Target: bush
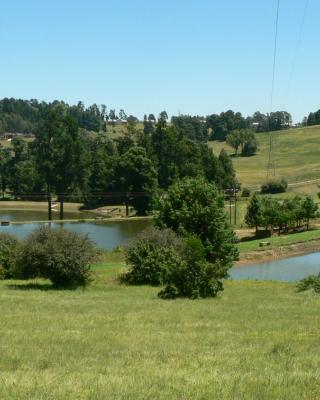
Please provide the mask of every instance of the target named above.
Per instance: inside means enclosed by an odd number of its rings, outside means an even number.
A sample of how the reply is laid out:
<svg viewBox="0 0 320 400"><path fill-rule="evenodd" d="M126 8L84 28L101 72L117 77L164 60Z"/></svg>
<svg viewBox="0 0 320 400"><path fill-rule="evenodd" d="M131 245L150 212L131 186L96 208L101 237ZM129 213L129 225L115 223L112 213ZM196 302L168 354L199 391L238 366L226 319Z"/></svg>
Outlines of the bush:
<svg viewBox="0 0 320 400"><path fill-rule="evenodd" d="M33 232L23 243L18 256L16 273L20 278L25 279L40 277L50 279L55 286L68 287L86 286L91 281L91 263L95 260L97 253L92 241L86 236L81 235L61 229L53 229L45 227L41 227Z"/></svg>
<svg viewBox="0 0 320 400"><path fill-rule="evenodd" d="M2 232L0 235L0 279L9 279L13 277L15 265L15 261L16 257L19 247L20 243L18 239L13 235L6 233Z"/></svg>
<svg viewBox="0 0 320 400"><path fill-rule="evenodd" d="M174 264L166 276L166 287L159 293L159 297L167 299L171 299L179 297L186 297L194 299L201 297L215 297L219 291L223 291L223 284L222 279L225 278L225 270L216 265L205 260L205 248L201 242L201 240L195 236L190 236L185 240L183 253L181 255L181 262Z"/></svg>
<svg viewBox="0 0 320 400"><path fill-rule="evenodd" d="M176 232L182 236L196 235L201 241L206 251L205 259L209 262L215 264L219 264L224 266L226 276L229 269L238 258L238 251L236 245L236 237L228 222L224 207L224 196L218 190L214 184L210 184L204 179L198 177L196 178L185 178L177 182L169 188L165 196L158 198L155 205L155 223L161 228L169 228Z"/></svg>
<svg viewBox="0 0 320 400"><path fill-rule="evenodd" d="M313 289L315 292L320 294L320 274L318 275L312 275L298 282L297 287L297 288L299 292L308 290Z"/></svg>
<svg viewBox="0 0 320 400"><path fill-rule="evenodd" d="M205 260L206 250L200 239L194 235L182 239L169 229L161 230L154 228L149 228L140 234L136 240L129 246L126 252L127 263L131 269L120 278L123 282L136 285L147 284L157 286L163 285L166 287L159 293L159 297L169 299L167 298L187 297L195 299L201 297L214 297L219 291L223 290L222 280L226 277L225 269L215 264L210 263Z"/></svg>
<svg viewBox="0 0 320 400"><path fill-rule="evenodd" d="M252 156L256 154L258 147L257 141L254 139L245 143L242 150L242 156L249 157L247 156Z"/></svg>
<svg viewBox="0 0 320 400"><path fill-rule="evenodd" d="M286 180L282 179L280 180L275 180L269 181L265 183L261 186L261 194L273 194L286 192L288 185Z"/></svg>
<svg viewBox="0 0 320 400"><path fill-rule="evenodd" d="M246 188L243 188L242 192L241 197L246 198L250 197L251 192L250 189Z"/></svg>
<svg viewBox="0 0 320 400"><path fill-rule="evenodd" d="M136 239L132 241L126 249L126 261L130 271L122 275L121 280L126 283L140 285L144 284L157 285L161 285L165 282L169 270L181 262L179 254L182 244L181 240L174 232L169 229L160 230L152 227L145 230L138 235Z"/></svg>

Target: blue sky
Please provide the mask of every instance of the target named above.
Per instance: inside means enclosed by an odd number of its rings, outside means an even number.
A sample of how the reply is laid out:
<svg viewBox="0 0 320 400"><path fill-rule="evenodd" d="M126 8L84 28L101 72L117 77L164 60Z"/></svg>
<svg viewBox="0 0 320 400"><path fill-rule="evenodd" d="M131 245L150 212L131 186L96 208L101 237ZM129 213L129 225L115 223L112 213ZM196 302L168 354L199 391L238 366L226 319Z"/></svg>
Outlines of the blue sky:
<svg viewBox="0 0 320 400"><path fill-rule="evenodd" d="M165 109L170 114L184 113L205 115L231 109L241 112L246 115L256 111L269 112L271 83L274 28L276 0L105 0L50 0L2 0L0 4L0 97L35 98L42 100L60 99L72 103L82 100L88 105L92 103L106 104L108 108L125 109L127 113L142 117L144 113L158 113ZM280 0L279 39L274 100L274 109L289 110L297 122L308 112L320 108L320 78L319 26L320 4L319 0L309 0L298 53L296 51L306 0Z"/></svg>

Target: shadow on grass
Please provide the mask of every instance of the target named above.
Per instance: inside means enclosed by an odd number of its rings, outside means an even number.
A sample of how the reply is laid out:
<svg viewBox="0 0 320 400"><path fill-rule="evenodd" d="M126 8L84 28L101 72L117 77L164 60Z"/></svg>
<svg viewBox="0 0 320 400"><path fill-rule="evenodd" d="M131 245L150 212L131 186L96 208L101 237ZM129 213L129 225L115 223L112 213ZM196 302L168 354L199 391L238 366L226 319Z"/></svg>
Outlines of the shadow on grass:
<svg viewBox="0 0 320 400"><path fill-rule="evenodd" d="M71 290L74 288L66 287L58 287L53 285L49 283L18 283L16 284L9 284L8 283L7 288L11 290L18 290L27 291L31 290L48 291L56 291Z"/></svg>

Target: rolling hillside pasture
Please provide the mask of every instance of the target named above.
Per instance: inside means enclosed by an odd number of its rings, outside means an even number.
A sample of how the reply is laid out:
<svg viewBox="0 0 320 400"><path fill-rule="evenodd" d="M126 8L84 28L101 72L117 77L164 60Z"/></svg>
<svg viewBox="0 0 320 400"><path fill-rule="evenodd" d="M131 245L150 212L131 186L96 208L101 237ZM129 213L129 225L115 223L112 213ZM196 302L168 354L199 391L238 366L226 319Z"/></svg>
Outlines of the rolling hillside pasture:
<svg viewBox="0 0 320 400"><path fill-rule="evenodd" d="M276 168L276 177L288 179L288 183L312 180L320 177L320 126L312 126L312 127L292 129L288 130L273 132L274 144L274 157ZM233 157L234 165L238 178L242 184L242 187L257 188L266 180L268 159L269 143L269 133L257 133L257 138L259 142L259 151L255 156L249 157ZM229 154L233 154L233 149L228 146L225 142L210 142L215 154L219 154L220 150L224 147ZM318 186L314 183L311 184L307 183L305 188L308 193L312 195ZM306 192L301 187L295 187L289 190L297 192Z"/></svg>

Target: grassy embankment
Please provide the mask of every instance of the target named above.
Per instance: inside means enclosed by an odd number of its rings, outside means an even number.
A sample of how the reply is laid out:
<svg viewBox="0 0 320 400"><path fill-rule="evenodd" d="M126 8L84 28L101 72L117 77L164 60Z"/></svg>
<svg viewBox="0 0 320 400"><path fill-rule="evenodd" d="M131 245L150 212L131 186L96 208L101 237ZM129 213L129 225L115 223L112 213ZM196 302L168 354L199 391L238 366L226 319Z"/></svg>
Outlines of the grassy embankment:
<svg viewBox="0 0 320 400"><path fill-rule="evenodd" d="M290 183L306 181L314 179L320 179L320 159L319 155L320 141L320 126L314 126L312 127L286 130L273 133L274 141L274 157L276 169L276 176L279 178L285 178ZM269 139L269 133L257 133L257 138L259 142L259 150L255 156L249 157L234 157L233 160L237 176L243 187L255 188L260 186L266 179L266 170L268 161ZM211 142L215 153L219 153L222 148L225 148L230 155L234 151L223 142ZM297 187L289 188L295 192L306 192L307 185L312 193L317 184L306 184L305 188Z"/></svg>
<svg viewBox="0 0 320 400"><path fill-rule="evenodd" d="M286 130L273 133L274 141L274 157L276 169L276 178L285 178L289 184L288 192L283 194L275 195L280 198L291 197L297 194L306 195L311 195L316 201L320 201L317 195L320 190L320 159L319 155L320 141L320 126L314 126L312 127ZM259 150L255 156L249 157L232 157L238 180L241 182L242 188L247 187L252 190L259 190L262 182L266 181L269 145L269 133L257 133L257 138L259 142ZM237 210L238 215L237 222L238 227L244 226L244 216L246 212L247 204L247 199L239 199ZM231 156L235 151L224 142L209 142L216 155L224 148ZM225 209L229 212L227 205Z"/></svg>
<svg viewBox="0 0 320 400"><path fill-rule="evenodd" d="M30 283L4 281L0 283L1 310L0 337L0 398L6 400L55 399L115 399L188 399L192 400L231 399L320 399L320 388L318 339L320 334L320 297L310 293L297 294L292 284L264 282L226 282L225 291L219 298L195 301L186 300L166 301L157 298L157 288L143 287L127 287L119 285L116 278L122 266L118 264L101 264L96 267L96 280L87 290L57 291L42 281Z"/></svg>

